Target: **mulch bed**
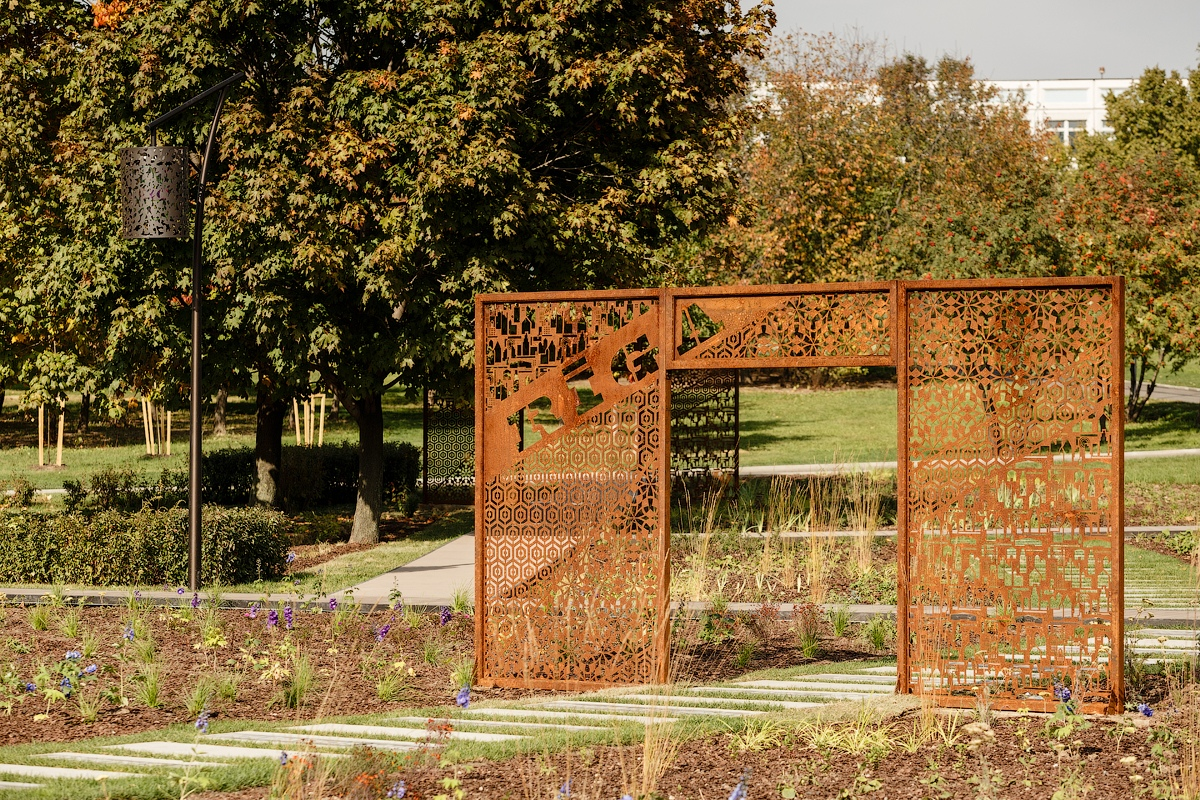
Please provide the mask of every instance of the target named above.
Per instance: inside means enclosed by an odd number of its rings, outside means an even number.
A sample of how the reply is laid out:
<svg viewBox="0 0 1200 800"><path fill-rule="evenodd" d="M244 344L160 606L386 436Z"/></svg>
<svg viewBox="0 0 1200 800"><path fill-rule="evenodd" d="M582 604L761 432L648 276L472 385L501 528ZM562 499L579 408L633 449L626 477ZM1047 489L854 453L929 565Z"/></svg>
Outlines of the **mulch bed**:
<svg viewBox="0 0 1200 800"><path fill-rule="evenodd" d="M1200 484L1143 484L1127 483L1125 487L1125 521L1127 525L1147 526L1158 525L1169 526L1196 525L1200 514Z"/></svg>

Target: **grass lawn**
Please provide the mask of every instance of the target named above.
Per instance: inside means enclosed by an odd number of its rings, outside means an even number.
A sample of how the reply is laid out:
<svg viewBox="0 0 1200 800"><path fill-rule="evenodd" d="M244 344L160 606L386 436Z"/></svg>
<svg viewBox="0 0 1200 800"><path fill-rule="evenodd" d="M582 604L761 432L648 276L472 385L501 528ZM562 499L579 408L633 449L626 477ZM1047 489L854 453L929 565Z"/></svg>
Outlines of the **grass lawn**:
<svg viewBox="0 0 1200 800"><path fill-rule="evenodd" d="M1159 383L1166 385L1183 386L1196 388L1200 388L1200 362L1194 361L1187 364L1177 372L1159 376Z"/></svg>
<svg viewBox="0 0 1200 800"><path fill-rule="evenodd" d="M1127 544L1125 548L1125 598L1126 608L1137 608L1144 598L1161 607L1186 607L1200 599L1195 577L1188 565L1174 557Z"/></svg>

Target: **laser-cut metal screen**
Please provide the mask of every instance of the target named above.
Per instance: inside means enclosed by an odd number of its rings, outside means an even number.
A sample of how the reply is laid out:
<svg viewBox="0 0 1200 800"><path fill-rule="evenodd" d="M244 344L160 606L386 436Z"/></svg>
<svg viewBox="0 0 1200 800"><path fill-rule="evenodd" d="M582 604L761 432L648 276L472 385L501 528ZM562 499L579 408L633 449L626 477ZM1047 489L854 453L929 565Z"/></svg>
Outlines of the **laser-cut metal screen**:
<svg viewBox="0 0 1200 800"><path fill-rule="evenodd" d="M430 390L425 390L423 409L422 500L426 503L455 504L470 504L474 497L474 473L475 451L474 410L469 402L445 398Z"/></svg>
<svg viewBox="0 0 1200 800"><path fill-rule="evenodd" d="M889 364L898 368L900 536L899 691L930 691L946 704L971 704L985 687L997 707L1049 707L1056 683L1069 684L1088 708L1115 707L1122 697L1122 431L1123 285L1119 279L919 282L490 296L477 299L476 431L477 664L479 684L563 688L663 680L667 677L667 622L672 371Z"/></svg>
<svg viewBox="0 0 1200 800"><path fill-rule="evenodd" d="M1048 285L1030 281L983 289L976 283L907 285L901 301L906 313L900 381L902 425L902 553L904 576L900 610L910 636L901 639L901 666L914 690L934 690L945 705L972 705L985 684L992 699L1007 707L1051 708L1056 685L1070 687L1073 695L1095 710L1106 708L1121 692L1122 584L1122 317L1120 291L1113 285Z"/></svg>
<svg viewBox="0 0 1200 800"><path fill-rule="evenodd" d="M670 459L673 488L687 493L696 502L716 479L726 480L736 488L739 469L739 375L737 370L688 370L674 372L671 377L671 412Z"/></svg>

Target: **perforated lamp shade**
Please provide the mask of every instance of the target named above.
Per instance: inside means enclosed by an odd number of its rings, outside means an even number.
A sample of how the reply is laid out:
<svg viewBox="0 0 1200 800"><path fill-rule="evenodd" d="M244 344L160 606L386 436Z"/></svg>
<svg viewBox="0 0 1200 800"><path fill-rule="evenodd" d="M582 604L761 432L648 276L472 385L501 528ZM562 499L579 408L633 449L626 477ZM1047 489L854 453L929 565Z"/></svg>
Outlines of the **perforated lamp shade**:
<svg viewBox="0 0 1200 800"><path fill-rule="evenodd" d="M191 217L188 187L188 157L186 147L129 147L121 151L120 177L121 193L122 236L131 239L172 238L186 238Z"/></svg>

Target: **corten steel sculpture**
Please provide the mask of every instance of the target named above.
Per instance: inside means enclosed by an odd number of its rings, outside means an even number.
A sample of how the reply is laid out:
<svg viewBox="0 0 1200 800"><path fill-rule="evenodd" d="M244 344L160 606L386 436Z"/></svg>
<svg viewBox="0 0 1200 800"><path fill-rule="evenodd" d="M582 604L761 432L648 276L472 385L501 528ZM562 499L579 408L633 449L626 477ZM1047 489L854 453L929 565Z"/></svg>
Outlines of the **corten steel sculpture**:
<svg viewBox="0 0 1200 800"><path fill-rule="evenodd" d="M477 299L476 426L477 669L480 685L570 688L668 679L670 414L671 370L881 365L897 367L899 390L899 692L929 692L945 705L972 705L982 691L1000 708L1050 708L1058 685L1070 686L1086 710L1113 709L1122 704L1123 283L1120 278L903 282L482 296ZM529 436L521 437L524 412L544 398L557 425L533 424ZM599 396L599 404L581 412L580 388Z"/></svg>

